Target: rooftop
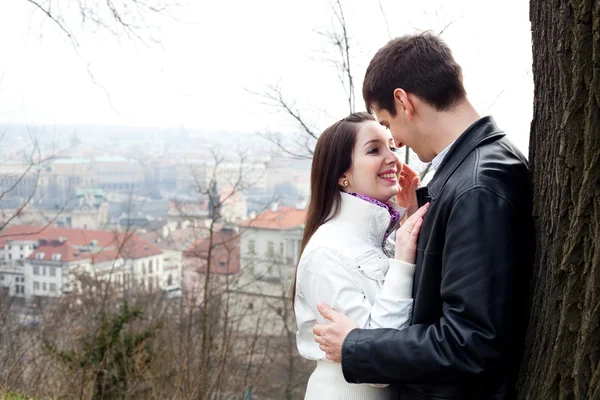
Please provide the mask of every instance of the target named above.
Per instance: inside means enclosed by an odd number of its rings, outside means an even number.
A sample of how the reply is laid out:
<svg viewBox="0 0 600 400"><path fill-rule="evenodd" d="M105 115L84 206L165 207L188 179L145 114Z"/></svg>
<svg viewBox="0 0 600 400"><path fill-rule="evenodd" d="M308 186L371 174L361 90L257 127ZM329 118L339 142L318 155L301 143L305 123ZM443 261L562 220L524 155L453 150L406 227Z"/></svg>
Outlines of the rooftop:
<svg viewBox="0 0 600 400"><path fill-rule="evenodd" d="M214 233L212 239L211 259L210 272L219 275L228 275L240 273L240 235L233 230L229 229L224 229ZM184 256L189 259L199 259L198 268L198 272L206 272L206 262L208 259L208 251L211 246L211 239L202 239L195 242L184 252Z"/></svg>
<svg viewBox="0 0 600 400"><path fill-rule="evenodd" d="M275 206L263 212L253 219L242 221L238 224L241 227L278 230L288 230L304 226L307 211L303 209L299 209L294 207L278 206L280 207Z"/></svg>
<svg viewBox="0 0 600 400"><path fill-rule="evenodd" d="M28 259L35 259L52 260L52 254L61 254L60 261L72 261L90 258L95 262L96 260L122 258L135 259L157 255L163 252L153 244L146 241L136 234L129 232L118 232L64 228L15 225L7 227L0 232L0 247L4 247L8 240L34 240L38 242L38 246Z"/></svg>

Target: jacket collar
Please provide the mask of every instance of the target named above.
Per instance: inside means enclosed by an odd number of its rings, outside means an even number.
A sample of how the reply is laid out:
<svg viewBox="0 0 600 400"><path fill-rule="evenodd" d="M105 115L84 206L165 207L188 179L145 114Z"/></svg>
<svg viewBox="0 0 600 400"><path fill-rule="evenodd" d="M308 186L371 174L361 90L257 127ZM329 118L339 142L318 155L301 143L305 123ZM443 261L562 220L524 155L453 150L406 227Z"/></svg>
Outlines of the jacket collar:
<svg viewBox="0 0 600 400"><path fill-rule="evenodd" d="M427 186L429 196L434 199L455 170L456 170L469 154L482 144L495 140L506 135L505 133L497 127L492 117L487 116L481 118L475 122L461 134L461 136L457 139L449 150L432 179Z"/></svg>
<svg viewBox="0 0 600 400"><path fill-rule="evenodd" d="M384 208L340 191L341 198L340 213L335 217L326 223L338 225L349 235L365 240L374 246L381 247L384 239L384 236L391 221L390 213Z"/></svg>

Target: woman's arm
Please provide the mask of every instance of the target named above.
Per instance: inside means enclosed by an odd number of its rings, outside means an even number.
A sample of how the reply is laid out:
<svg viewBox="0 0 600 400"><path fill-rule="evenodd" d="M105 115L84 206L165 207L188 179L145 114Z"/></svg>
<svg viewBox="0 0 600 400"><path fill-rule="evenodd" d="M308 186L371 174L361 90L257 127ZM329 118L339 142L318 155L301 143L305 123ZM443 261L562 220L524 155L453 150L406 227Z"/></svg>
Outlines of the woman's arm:
<svg viewBox="0 0 600 400"><path fill-rule="evenodd" d="M422 221L429 206L425 205L412 215L396 233L396 257L391 261L382 289L373 303L369 302L359 285L352 277L352 273L361 272L348 270L343 256L330 249L316 249L302 260L299 267L298 284L318 323L326 323L317 309L318 303L324 303L336 310L344 313L356 322L358 326L366 329L385 328L401 329L408 326L412 310L412 291L416 252L416 245Z"/></svg>
<svg viewBox="0 0 600 400"><path fill-rule="evenodd" d="M317 249L305 257L299 267L298 284L305 299L319 323L325 323L324 319L317 310L317 304L323 302L351 317L361 328L372 329L385 327L399 329L407 327L412 311L412 285L415 265L395 260L390 260L390 267L382 289L373 303L369 302L359 285L354 279L351 272L344 264L343 259L332 250L324 249Z"/></svg>

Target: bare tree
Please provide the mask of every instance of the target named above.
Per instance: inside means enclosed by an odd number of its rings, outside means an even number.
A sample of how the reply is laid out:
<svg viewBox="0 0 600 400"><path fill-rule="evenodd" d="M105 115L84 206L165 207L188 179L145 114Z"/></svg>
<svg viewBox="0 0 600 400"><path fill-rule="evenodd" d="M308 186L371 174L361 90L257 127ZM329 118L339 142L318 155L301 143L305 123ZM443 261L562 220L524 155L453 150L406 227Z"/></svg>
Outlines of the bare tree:
<svg viewBox="0 0 600 400"><path fill-rule="evenodd" d="M284 88L279 84L269 84L263 92L250 92L258 97L264 105L274 108L288 117L298 129L298 134L292 135L292 138L279 132L262 132L258 134L274 145L278 152L282 152L286 156L297 159L312 159L313 150L320 132L306 116L307 112L299 109L291 98L285 94ZM332 66L344 91L349 113L356 112L354 65L353 55L354 49L350 26L346 18L341 0L329 1L333 24L332 30L318 30L317 34L324 38L327 45L322 52L327 63ZM416 168L422 181L432 169L430 163L422 165L416 160L416 156L406 145L403 163L412 165ZM383 4L379 0L379 6L390 40L392 37ZM455 21L451 21L440 30L441 34Z"/></svg>
<svg viewBox="0 0 600 400"><path fill-rule="evenodd" d="M295 135L291 142L282 133L264 132L258 134L274 145L278 151L283 151L286 156L298 159L312 159L313 149L320 132L308 118L298 109L293 101L285 95L283 88L278 84L268 84L263 92L249 91L259 97L262 103L279 111L289 118L299 130L299 134ZM316 33L323 38L327 44L327 48L323 48L323 54L327 54L326 59L336 72L337 76L344 91L349 113L355 112L355 89L353 71L353 44L341 0L329 1L329 5L333 19L333 27L329 30L317 30Z"/></svg>
<svg viewBox="0 0 600 400"><path fill-rule="evenodd" d="M144 43L157 41L147 32L157 29L151 22L153 16L161 16L168 15L169 11L178 5L176 2L159 0L120 0L98 1L70 0L21 0L31 5L33 10L39 12L48 20L63 34L69 39L73 47L77 49L79 45L77 38L77 29L98 29L106 31L114 35L118 38L124 37L140 41Z"/></svg>

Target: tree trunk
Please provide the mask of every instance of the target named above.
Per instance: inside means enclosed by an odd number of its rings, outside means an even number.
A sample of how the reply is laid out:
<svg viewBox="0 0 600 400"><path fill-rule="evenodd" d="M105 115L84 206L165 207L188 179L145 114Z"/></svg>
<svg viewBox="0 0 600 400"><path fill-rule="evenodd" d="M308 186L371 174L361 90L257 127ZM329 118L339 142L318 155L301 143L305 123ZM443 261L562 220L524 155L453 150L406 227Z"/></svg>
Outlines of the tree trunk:
<svg viewBox="0 0 600 400"><path fill-rule="evenodd" d="M532 283L530 317L525 350L519 381L519 398L524 399L600 399L600 0L530 0L530 13L533 43L534 109L530 141L530 162L532 167L534 191L534 215L536 223L536 259Z"/></svg>

